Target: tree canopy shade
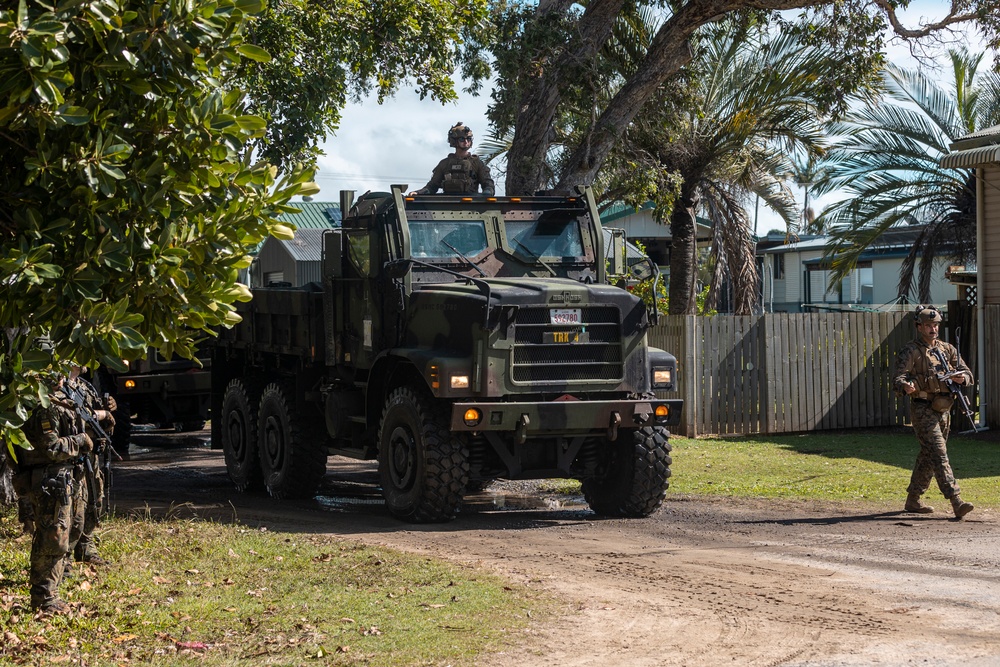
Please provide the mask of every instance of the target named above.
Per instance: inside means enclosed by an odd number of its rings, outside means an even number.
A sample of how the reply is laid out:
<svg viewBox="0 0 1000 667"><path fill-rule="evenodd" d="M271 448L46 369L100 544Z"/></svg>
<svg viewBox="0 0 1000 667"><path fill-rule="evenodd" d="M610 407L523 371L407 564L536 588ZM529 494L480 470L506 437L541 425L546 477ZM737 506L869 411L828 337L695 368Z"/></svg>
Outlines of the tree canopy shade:
<svg viewBox="0 0 1000 667"><path fill-rule="evenodd" d="M954 78L950 89L944 90L921 72L889 67L884 74L887 104L855 109L831 129L840 138L827 155L827 178L819 184L819 191L843 190L849 197L828 207L818 222L831 229L831 241L826 254L832 265L831 284L837 284L855 268L861 254L877 244L883 233L895 224L927 223L901 266L897 296L929 301L933 261L948 253L960 262L976 257L976 193L974 170L941 168L939 163L956 139L977 130L1000 124L1000 75L977 72L982 56L954 50L949 52Z"/></svg>
<svg viewBox="0 0 1000 667"><path fill-rule="evenodd" d="M443 102L457 99L451 77L461 61L463 39L484 29L488 0L269 0L264 10L245 26L246 40L256 47L227 77L226 86L248 91L251 111L269 121L265 134L252 140L259 156L279 166L296 162L313 163L318 153L317 143L340 126L340 114L348 99L358 100L373 89L379 102L396 92L401 81L412 83L419 94ZM463 73L474 85L489 73L482 61L469 60ZM257 48L267 52L271 58L254 58Z"/></svg>
<svg viewBox="0 0 1000 667"><path fill-rule="evenodd" d="M571 0L541 0L529 3L502 3L505 30L494 51L498 61L516 57L518 77L500 77L491 116L495 135L503 136L510 127L515 131L508 155L506 193L524 194L546 187L545 158L555 138L563 103L584 85L610 85L614 92L607 105L596 111L586 134L569 151L555 179L559 189L592 182L622 134L667 81L676 75L691 59L691 40L703 26L740 13L755 13L759 18L779 21L773 11L802 9L802 21L793 27L815 43L827 44L844 58L845 66L825 90L824 107L843 110L845 98L841 91L858 89L870 82L882 63L883 34L888 30L910 40L974 19L982 25L990 42L996 45L1000 19L1000 0L955 0L945 17L934 23L911 28L902 24L895 11L908 3L895 0L689 0L685 2L638 2L634 0L588 0L581 12ZM601 81L594 78L600 72L593 66L604 45L611 39L618 17L640 5L651 5L667 15L635 70L615 81Z"/></svg>
<svg viewBox="0 0 1000 667"><path fill-rule="evenodd" d="M257 0L19 0L0 11L0 312L0 431L9 444L25 444L20 428L33 406L48 399L42 377L58 363L103 364L124 370L122 360L140 357L150 344L166 355L191 356L195 339L209 328L238 322L232 302L249 298L248 290L236 282L238 269L249 265L248 251L269 234L291 235L277 219L293 195L315 192L308 172L292 168L279 180L275 166L251 160L247 146L265 134L265 120L249 113L243 93L224 89L221 83L244 56L266 61L267 54L243 40L247 20L263 8ZM32 344L46 334L54 346L54 358Z"/></svg>

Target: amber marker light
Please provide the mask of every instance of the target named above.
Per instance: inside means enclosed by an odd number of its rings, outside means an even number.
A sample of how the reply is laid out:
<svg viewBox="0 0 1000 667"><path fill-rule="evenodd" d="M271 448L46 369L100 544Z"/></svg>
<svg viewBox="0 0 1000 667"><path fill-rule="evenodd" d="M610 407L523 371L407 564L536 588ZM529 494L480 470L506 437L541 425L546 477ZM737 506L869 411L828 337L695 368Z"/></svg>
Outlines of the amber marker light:
<svg viewBox="0 0 1000 667"><path fill-rule="evenodd" d="M470 197L464 197L460 199L464 202L470 202L474 200Z"/></svg>
<svg viewBox="0 0 1000 667"><path fill-rule="evenodd" d="M510 200L512 202L520 202L522 198L518 197L511 197Z"/></svg>
<svg viewBox="0 0 1000 667"><path fill-rule="evenodd" d="M130 389L134 389L136 385L135 386L135 381L130 379L125 381L125 388Z"/></svg>
<svg viewBox="0 0 1000 667"><path fill-rule="evenodd" d="M438 369L437 365L430 365L430 382L432 389L436 390L440 388Z"/></svg>
<svg viewBox="0 0 1000 667"><path fill-rule="evenodd" d="M404 198L406 202L407 201L415 201L415 198L413 197L409 197L409 196Z"/></svg>
<svg viewBox="0 0 1000 667"><path fill-rule="evenodd" d="M656 417L660 417L661 418L669 416L669 409L667 405L660 404L656 406L654 413Z"/></svg>
<svg viewBox="0 0 1000 667"><path fill-rule="evenodd" d="M463 418L466 425L470 427L478 426L482 419L482 414L478 408L470 408L465 411Z"/></svg>

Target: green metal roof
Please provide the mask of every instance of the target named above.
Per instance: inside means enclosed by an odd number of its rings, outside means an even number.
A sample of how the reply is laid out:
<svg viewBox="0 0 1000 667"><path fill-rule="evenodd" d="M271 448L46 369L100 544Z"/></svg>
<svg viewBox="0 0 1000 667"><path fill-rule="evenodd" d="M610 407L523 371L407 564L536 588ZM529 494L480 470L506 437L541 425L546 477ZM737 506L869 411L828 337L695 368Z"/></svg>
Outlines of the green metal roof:
<svg viewBox="0 0 1000 667"><path fill-rule="evenodd" d="M338 203L308 201L298 201L290 204L302 212L283 214L278 217L283 221L291 223L300 229L318 229L339 227L341 222L341 213Z"/></svg>

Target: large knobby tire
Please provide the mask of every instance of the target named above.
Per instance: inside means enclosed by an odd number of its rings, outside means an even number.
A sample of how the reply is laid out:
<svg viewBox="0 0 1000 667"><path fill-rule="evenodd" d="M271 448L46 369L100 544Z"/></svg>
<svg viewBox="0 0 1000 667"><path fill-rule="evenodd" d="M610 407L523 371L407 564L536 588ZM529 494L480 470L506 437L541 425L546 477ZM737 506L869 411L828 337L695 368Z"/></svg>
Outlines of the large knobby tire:
<svg viewBox="0 0 1000 667"><path fill-rule="evenodd" d="M379 434L379 471L384 495L390 513L402 520L419 523L451 521L460 509L469 476L468 452L460 438L449 430L447 409L433 407L431 399L404 386L395 390L389 397L384 408Z"/></svg>
<svg viewBox="0 0 1000 667"><path fill-rule="evenodd" d="M609 448L608 456L600 474L596 477L585 480L582 485L584 495L592 510L599 515L613 517L646 517L658 509L662 503L669 484L671 459L670 454L669 432L663 427L654 426L628 431L622 431L616 441L605 443Z"/></svg>
<svg viewBox="0 0 1000 667"><path fill-rule="evenodd" d="M321 436L306 424L296 410L292 400L293 392L279 383L271 383L263 390L258 415L258 440L261 466L265 486L271 496L278 499L293 498L309 498L314 496L325 474L326 455Z"/></svg>
<svg viewBox="0 0 1000 667"><path fill-rule="evenodd" d="M222 403L222 413L220 417L222 445L228 476L240 492L263 489L263 477L258 449L257 426L259 394L251 389L253 385L242 379L233 379L226 387Z"/></svg>

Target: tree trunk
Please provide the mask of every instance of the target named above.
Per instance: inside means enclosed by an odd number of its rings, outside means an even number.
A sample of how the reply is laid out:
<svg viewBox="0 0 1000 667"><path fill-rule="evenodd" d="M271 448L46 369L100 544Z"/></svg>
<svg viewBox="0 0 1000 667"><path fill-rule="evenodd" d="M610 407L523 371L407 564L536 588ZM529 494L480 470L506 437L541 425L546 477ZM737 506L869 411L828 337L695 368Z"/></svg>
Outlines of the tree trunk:
<svg viewBox="0 0 1000 667"><path fill-rule="evenodd" d="M625 0L591 0L578 24L578 39L550 65L540 63L541 74L522 96L513 139L507 154L507 176L505 186L507 195L528 195L545 188L548 179L546 157L552 141L554 121L562 96L562 85L568 85L566 73L581 63L590 62L609 37L616 19ZM549 11L566 11L559 2L539 6L536 16Z"/></svg>
<svg viewBox="0 0 1000 667"><path fill-rule="evenodd" d="M697 245L696 212L698 201L686 186L677 201L670 218L670 224L672 239L671 247L669 285L669 314L674 315L696 314L697 306L695 296L697 265Z"/></svg>

